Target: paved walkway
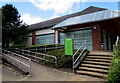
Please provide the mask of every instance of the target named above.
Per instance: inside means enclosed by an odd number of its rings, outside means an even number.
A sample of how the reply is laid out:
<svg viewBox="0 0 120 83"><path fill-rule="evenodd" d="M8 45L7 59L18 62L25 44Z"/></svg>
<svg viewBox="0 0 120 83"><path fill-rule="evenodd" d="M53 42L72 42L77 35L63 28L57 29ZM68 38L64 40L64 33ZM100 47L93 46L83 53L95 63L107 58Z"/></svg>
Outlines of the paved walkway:
<svg viewBox="0 0 120 83"><path fill-rule="evenodd" d="M0 62L0 83L1 83L2 79L2 64Z"/></svg>
<svg viewBox="0 0 120 83"><path fill-rule="evenodd" d="M50 68L40 64L33 62L32 61L32 65L31 74L33 76L29 77L28 77L24 75L23 75L17 71L11 68L4 65L2 65L2 76L3 76L2 80L5 81L104 81L104 79L97 78L89 76L75 74L61 71L56 69Z"/></svg>

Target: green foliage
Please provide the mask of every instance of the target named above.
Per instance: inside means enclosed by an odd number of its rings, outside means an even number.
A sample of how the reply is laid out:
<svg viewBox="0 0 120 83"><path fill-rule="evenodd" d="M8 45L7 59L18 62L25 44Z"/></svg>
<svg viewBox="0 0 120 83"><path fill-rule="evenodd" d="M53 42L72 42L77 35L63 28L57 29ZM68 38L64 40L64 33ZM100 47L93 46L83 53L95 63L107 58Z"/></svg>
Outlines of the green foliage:
<svg viewBox="0 0 120 83"><path fill-rule="evenodd" d="M110 67L108 75L108 81L110 82L117 83L115 82L120 82L120 44L119 42L118 46L116 46L114 50L114 54L111 67Z"/></svg>
<svg viewBox="0 0 120 83"><path fill-rule="evenodd" d="M65 56L64 54L64 50L62 49L58 49L60 50L52 50L47 52L46 54L52 55L57 57L57 67L62 68L60 67L65 68L71 68L72 66L72 56ZM54 59L49 57L44 57L47 59L51 61L54 61ZM49 64L54 66L54 64L52 64L49 62L44 61L44 63Z"/></svg>
<svg viewBox="0 0 120 83"><path fill-rule="evenodd" d="M42 44L38 45L30 45L26 47L30 47L41 46L54 47L57 45L58 46L63 46L59 44Z"/></svg>
<svg viewBox="0 0 120 83"><path fill-rule="evenodd" d="M26 47L26 45L16 44L12 46L11 47L11 48L15 48Z"/></svg>
<svg viewBox="0 0 120 83"><path fill-rule="evenodd" d="M3 33L2 37L3 43L2 42L3 45L1 46L5 47L9 47L9 43L18 44L19 44L24 41L26 41L28 37L27 38L28 30L27 29L28 25L22 23L22 21L20 21L20 15L17 9L11 4L7 4L3 6L2 6L1 10L2 8L2 35Z"/></svg>
<svg viewBox="0 0 120 83"><path fill-rule="evenodd" d="M68 55L64 55L64 49L58 49L56 50L51 50L46 52L46 54L54 56L58 57L57 58L57 67L60 68L72 68L72 64L73 60L72 62L72 56ZM56 61L52 58L50 57L48 57L47 56L43 58L50 60L52 62ZM49 62L43 61L45 63L50 65L55 66L55 65ZM79 51L75 57L76 60L77 56L81 53ZM77 50L74 50L74 54L76 51ZM86 49L86 51L87 51L87 50Z"/></svg>
<svg viewBox="0 0 120 83"><path fill-rule="evenodd" d="M114 53L114 55L119 56L120 56L120 42L119 40L118 46L115 46Z"/></svg>

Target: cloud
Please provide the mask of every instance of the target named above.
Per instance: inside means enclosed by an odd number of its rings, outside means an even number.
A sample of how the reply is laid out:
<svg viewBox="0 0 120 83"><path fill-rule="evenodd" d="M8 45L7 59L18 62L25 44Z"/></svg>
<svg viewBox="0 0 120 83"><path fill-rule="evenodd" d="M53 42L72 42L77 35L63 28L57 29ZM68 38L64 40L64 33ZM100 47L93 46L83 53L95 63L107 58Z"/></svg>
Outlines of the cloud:
<svg viewBox="0 0 120 83"><path fill-rule="evenodd" d="M23 14L20 19L24 21L22 22L24 22L29 25L37 23L43 21L43 19L39 17L35 16L32 16L28 13L24 14Z"/></svg>
<svg viewBox="0 0 120 83"><path fill-rule="evenodd" d="M75 3L81 2L85 2L88 0L29 0L33 5L40 9L45 11L48 10L53 10L56 15L59 14L65 13L66 12L70 10L70 8L72 8Z"/></svg>

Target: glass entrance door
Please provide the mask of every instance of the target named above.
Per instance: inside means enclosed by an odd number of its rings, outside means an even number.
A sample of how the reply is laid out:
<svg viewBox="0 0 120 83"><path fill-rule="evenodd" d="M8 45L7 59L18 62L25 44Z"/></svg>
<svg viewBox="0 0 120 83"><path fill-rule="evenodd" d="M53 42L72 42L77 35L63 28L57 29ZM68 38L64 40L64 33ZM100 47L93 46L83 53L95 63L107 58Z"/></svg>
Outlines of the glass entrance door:
<svg viewBox="0 0 120 83"><path fill-rule="evenodd" d="M107 50L107 41L106 34L107 33L103 32L103 50Z"/></svg>

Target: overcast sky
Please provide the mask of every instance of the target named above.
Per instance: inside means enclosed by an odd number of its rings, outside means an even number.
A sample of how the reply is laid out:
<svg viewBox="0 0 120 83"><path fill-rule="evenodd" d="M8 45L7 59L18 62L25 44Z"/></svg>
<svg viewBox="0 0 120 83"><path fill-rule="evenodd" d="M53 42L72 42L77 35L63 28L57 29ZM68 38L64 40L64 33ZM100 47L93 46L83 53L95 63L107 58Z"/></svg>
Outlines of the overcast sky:
<svg viewBox="0 0 120 83"><path fill-rule="evenodd" d="M25 23L31 25L29 24L34 24L39 22L47 20L61 16L77 12L81 11L86 8L90 6L94 6L104 8L111 10L118 10L118 1L120 0L8 0L10 1L6 0L1 0L0 6L7 4L13 4L18 10L21 16L21 21L22 19ZM95 2L92 2L93 1Z"/></svg>

